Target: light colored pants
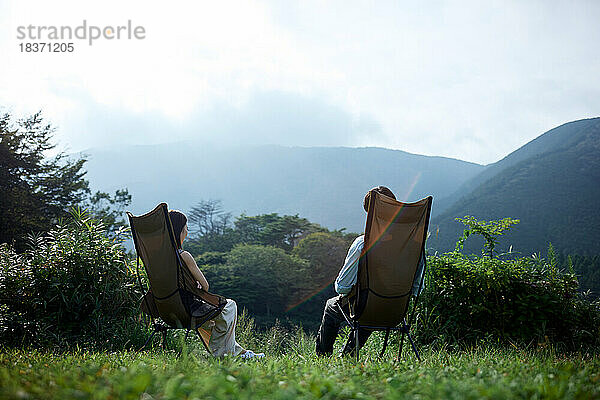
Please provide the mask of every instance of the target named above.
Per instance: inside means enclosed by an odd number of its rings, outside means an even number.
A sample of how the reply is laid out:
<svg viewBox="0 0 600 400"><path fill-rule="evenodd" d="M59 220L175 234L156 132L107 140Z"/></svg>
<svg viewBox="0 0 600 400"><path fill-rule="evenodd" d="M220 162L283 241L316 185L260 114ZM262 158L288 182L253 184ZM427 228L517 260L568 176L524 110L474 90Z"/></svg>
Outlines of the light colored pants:
<svg viewBox="0 0 600 400"><path fill-rule="evenodd" d="M227 298L227 303L220 314L217 317L203 325L203 329L211 330L211 334L208 346L213 356L220 357L227 354L236 356L245 350L235 341L235 332L237 321L237 303L233 300Z"/></svg>

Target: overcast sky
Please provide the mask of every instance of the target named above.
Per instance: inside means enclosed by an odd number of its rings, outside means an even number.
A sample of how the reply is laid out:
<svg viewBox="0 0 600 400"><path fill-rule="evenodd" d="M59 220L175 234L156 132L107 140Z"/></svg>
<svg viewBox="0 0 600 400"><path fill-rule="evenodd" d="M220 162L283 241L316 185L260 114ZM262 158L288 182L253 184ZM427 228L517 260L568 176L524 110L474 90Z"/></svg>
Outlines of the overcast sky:
<svg viewBox="0 0 600 400"><path fill-rule="evenodd" d="M484 164L494 162L546 131L567 121L600 116L600 1L393 1L269 2L171 1L165 2L106 0L101 2L0 0L0 108L21 116L39 109L57 128L56 139L71 152L93 147L137 143L158 143L190 139L227 144L273 144L311 146L380 146L421 154L446 156ZM147 35L143 40L98 40L92 46L76 40L74 53L40 54L20 53L17 26L78 26L84 21L101 27L127 24L143 26Z"/></svg>

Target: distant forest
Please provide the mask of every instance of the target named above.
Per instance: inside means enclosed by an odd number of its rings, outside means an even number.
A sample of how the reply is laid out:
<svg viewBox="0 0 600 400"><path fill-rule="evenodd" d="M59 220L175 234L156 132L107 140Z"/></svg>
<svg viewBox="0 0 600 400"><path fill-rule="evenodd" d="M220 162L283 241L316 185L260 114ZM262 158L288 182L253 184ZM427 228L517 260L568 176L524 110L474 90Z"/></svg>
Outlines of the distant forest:
<svg viewBox="0 0 600 400"><path fill-rule="evenodd" d="M262 324L272 323L274 319L287 319L291 322L302 322L305 327L314 329L318 325L325 301L334 294L332 284L345 258L347 250L357 234L329 230L296 215L265 214L253 216L241 215L233 219L230 213L223 212L219 200L204 200L187 212L190 237L184 244L184 248L192 253L211 286L210 291L235 299L241 307L245 307Z"/></svg>
<svg viewBox="0 0 600 400"><path fill-rule="evenodd" d="M298 216L267 214L253 216L241 215L235 218L223 210L219 200L203 200L187 212L190 237L184 244L184 248L192 253L211 285L211 291L236 299L239 305L248 309L260 325L272 323L274 319L287 320L291 323L300 322L307 328L317 329L325 300L335 295L332 284L343 263L350 244L358 234L332 231ZM600 291L600 257L559 254L550 246L547 253L537 257L549 259L549 264L566 273L573 270L577 276L581 292L591 291L591 298L597 298ZM499 255L508 260L515 257Z"/></svg>

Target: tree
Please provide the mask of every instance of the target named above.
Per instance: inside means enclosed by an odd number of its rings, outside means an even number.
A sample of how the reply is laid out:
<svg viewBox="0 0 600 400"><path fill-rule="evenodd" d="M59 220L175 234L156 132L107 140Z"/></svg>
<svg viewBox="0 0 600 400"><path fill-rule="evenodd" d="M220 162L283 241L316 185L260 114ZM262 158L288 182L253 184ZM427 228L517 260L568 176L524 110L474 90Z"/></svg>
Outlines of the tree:
<svg viewBox="0 0 600 400"><path fill-rule="evenodd" d="M234 225L234 228L239 238L239 243L252 244L262 244L262 233L268 225L275 222L280 217L275 213L270 214L265 214L254 216L248 216L243 214L236 218Z"/></svg>
<svg viewBox="0 0 600 400"><path fill-rule="evenodd" d="M308 261L307 274L300 280L298 289L294 295L293 307L300 306L298 311L305 314L319 315L326 300L335 294L332 285L338 273L344 262L349 246L355 235L344 236L335 233L317 232L309 235L300 241L298 245L293 249L292 254Z"/></svg>
<svg viewBox="0 0 600 400"><path fill-rule="evenodd" d="M291 251L301 238L313 232L324 231L325 229L316 224L310 222L306 219L302 218L297 215L291 216L290 215L280 216L276 213L253 216L240 215L235 222L235 229L238 234L241 243L266 245L278 247L286 251Z"/></svg>
<svg viewBox="0 0 600 400"><path fill-rule="evenodd" d="M250 245L238 245L232 249L226 257L227 261L225 265L201 266L211 286L211 291L234 298L240 307L246 307L251 313L265 316L282 316L291 302L299 282L306 277L307 262L293 255L289 255L281 249L270 246Z"/></svg>
<svg viewBox="0 0 600 400"><path fill-rule="evenodd" d="M309 261L311 273L310 279L310 286L319 286L331 284L337 275L344 262L351 240L325 232L317 232L309 235L300 241L298 245L293 249L292 254ZM348 239L353 239L356 235L350 235Z"/></svg>
<svg viewBox="0 0 600 400"><path fill-rule="evenodd" d="M49 159L45 154L56 147L51 141L54 128L43 120L39 111L27 118L14 121L10 114L5 113L0 118L0 243L15 242L16 250L23 250L23 245L16 240L33 231L46 231L62 217L66 216L69 207L80 204L89 193L88 181L84 179L85 172L82 167L86 161L84 158L74 159L67 157L64 151Z"/></svg>
<svg viewBox="0 0 600 400"><path fill-rule="evenodd" d="M236 236L230 227L231 213L224 212L220 200L209 199L200 201L187 213L188 217L188 227L190 231L190 240L187 245L187 249L193 254L198 255L208 252L226 252L232 249L237 241Z"/></svg>
<svg viewBox="0 0 600 400"><path fill-rule="evenodd" d="M104 224L106 232L109 236L114 236L119 229L127 226L128 225L124 218L124 211L131 203L132 196L129 193L127 189L118 189L112 197L107 193L98 191L89 198L89 203L87 206L89 213Z"/></svg>
<svg viewBox="0 0 600 400"><path fill-rule="evenodd" d="M188 212L189 227L192 234L200 236L211 236L223 234L229 225L231 220L231 213L224 212L222 207L221 200L208 199L210 200L202 200Z"/></svg>

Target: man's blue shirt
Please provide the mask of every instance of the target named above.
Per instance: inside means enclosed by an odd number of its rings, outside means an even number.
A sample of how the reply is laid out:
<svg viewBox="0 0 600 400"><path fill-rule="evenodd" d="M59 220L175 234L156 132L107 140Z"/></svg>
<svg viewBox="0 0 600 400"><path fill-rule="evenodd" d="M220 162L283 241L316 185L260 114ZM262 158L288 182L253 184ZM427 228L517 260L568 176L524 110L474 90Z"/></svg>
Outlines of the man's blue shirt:
<svg viewBox="0 0 600 400"><path fill-rule="evenodd" d="M334 284L335 291L340 294L346 294L350 292L352 288L356 283L360 256L364 245L364 235L360 235L353 242L348 251L344 264L337 277ZM422 291L424 285L419 287L423 273L424 265L424 261L421 257L412 289L412 294L415 296Z"/></svg>

